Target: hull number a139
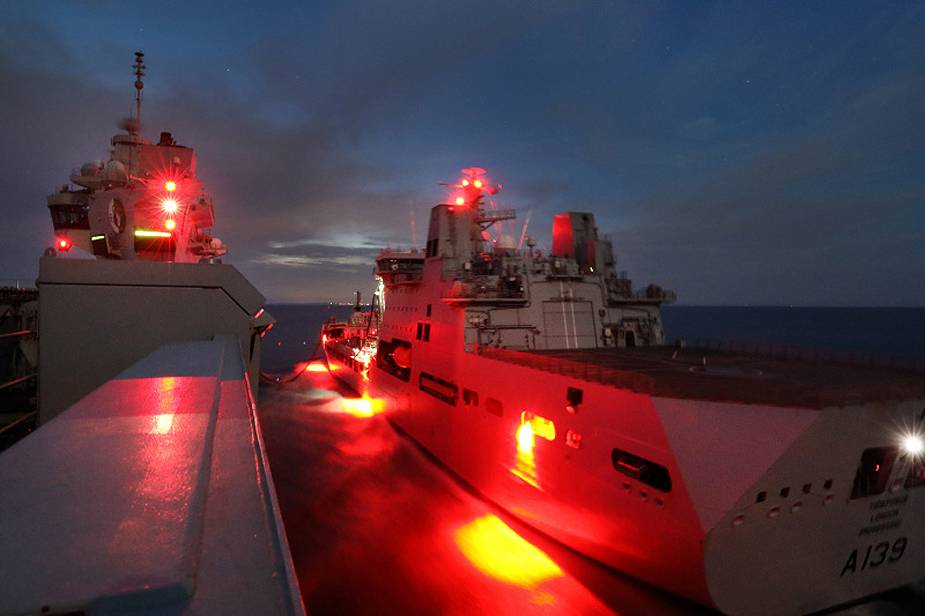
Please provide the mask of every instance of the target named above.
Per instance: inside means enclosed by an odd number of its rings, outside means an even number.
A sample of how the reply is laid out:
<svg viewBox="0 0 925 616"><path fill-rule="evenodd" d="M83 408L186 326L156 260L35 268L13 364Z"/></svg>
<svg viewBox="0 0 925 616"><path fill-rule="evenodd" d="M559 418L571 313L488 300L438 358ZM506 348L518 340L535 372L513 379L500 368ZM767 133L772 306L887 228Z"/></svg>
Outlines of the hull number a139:
<svg viewBox="0 0 925 616"><path fill-rule="evenodd" d="M887 540L864 548L854 549L844 565L840 575L851 574L870 568L875 568L887 563L894 563L901 559L905 552L908 542L907 537L898 537L892 544Z"/></svg>

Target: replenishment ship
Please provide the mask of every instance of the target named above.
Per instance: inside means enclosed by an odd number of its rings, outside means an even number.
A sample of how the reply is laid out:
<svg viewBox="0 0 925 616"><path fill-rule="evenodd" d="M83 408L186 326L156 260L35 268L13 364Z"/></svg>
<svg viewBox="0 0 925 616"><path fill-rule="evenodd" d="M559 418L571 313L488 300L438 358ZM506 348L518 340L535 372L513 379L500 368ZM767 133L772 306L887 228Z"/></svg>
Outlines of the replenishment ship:
<svg viewBox="0 0 925 616"><path fill-rule="evenodd" d="M378 403L393 423L488 498L527 523L588 556L649 583L729 613L809 613L925 578L925 469L922 428L925 418L925 377L914 369L845 363L827 354L791 354L756 348L702 349L667 345L659 307L676 296L654 284L639 290L618 269L611 242L599 237L592 213L566 212L553 218L552 250L544 255L522 231L519 243L497 228L513 229L514 211L496 208L491 197L500 190L480 168L470 168L451 187L450 201L433 207L425 250L385 250L376 259L375 278L378 288L371 310L323 327L323 347L332 373Z"/></svg>

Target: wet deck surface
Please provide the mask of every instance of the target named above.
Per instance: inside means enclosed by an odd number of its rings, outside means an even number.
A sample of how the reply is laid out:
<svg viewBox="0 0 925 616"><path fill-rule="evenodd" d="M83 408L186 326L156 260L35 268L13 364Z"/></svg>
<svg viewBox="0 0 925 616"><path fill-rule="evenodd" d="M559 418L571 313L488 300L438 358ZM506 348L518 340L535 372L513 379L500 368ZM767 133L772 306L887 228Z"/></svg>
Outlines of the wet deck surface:
<svg viewBox="0 0 925 616"><path fill-rule="evenodd" d="M673 615L714 613L599 566L511 519L461 486L406 439L397 434L383 416L373 413L326 373L307 373L290 384L262 387L259 412L276 488L306 609L311 614L490 614L494 615L567 614ZM925 614L925 593L920 589L907 589L834 614Z"/></svg>

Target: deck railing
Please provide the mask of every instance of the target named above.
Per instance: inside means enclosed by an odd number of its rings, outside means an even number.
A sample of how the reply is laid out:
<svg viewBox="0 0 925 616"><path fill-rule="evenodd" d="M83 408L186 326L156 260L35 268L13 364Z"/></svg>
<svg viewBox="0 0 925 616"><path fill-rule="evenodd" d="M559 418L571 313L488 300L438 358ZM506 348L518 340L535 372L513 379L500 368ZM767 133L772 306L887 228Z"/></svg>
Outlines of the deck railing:
<svg viewBox="0 0 925 616"><path fill-rule="evenodd" d="M854 366L888 368L918 372L925 372L925 359L864 351L804 347L796 345L775 344L711 339L698 339L691 341L676 339L671 343L677 347L683 346L690 351L709 351L727 353L740 353L764 358L799 361L809 363L833 363Z"/></svg>
<svg viewBox="0 0 925 616"><path fill-rule="evenodd" d="M635 372L618 370L611 368L549 356L510 350L487 346L481 346L475 351L480 355L485 357L583 380L631 390L638 393L651 394L654 389L655 381L653 377Z"/></svg>

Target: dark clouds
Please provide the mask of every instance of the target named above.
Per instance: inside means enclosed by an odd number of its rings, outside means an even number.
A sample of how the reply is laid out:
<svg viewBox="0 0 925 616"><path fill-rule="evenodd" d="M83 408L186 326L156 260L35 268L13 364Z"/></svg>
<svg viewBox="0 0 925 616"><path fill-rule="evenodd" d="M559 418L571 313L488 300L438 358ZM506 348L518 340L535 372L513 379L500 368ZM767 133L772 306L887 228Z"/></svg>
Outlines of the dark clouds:
<svg viewBox="0 0 925 616"><path fill-rule="evenodd" d="M545 244L552 212L568 208L595 211L602 231L613 233L621 266L640 282L661 281L692 303L835 304L925 304L925 139L925 45L923 5L841 3L836 7L615 4L573 10L568 3L464 3L435 7L430 2L301 4L272 13L242 4L161 4L127 15L114 4L7 5L0 29L0 84L4 89L0 178L5 224L0 230L0 279L35 275L35 259L52 235L43 199L80 162L103 157L115 122L131 105L130 52L142 47L148 59L145 117L148 135L167 129L200 153L200 173L217 202L218 233L231 247L230 259L273 300L295 301L348 297L353 288L369 288L369 263L381 246L409 243L412 214L422 244L428 208L443 196L436 182L453 178L460 167L480 163L504 182L503 205L533 212L529 230Z"/></svg>

